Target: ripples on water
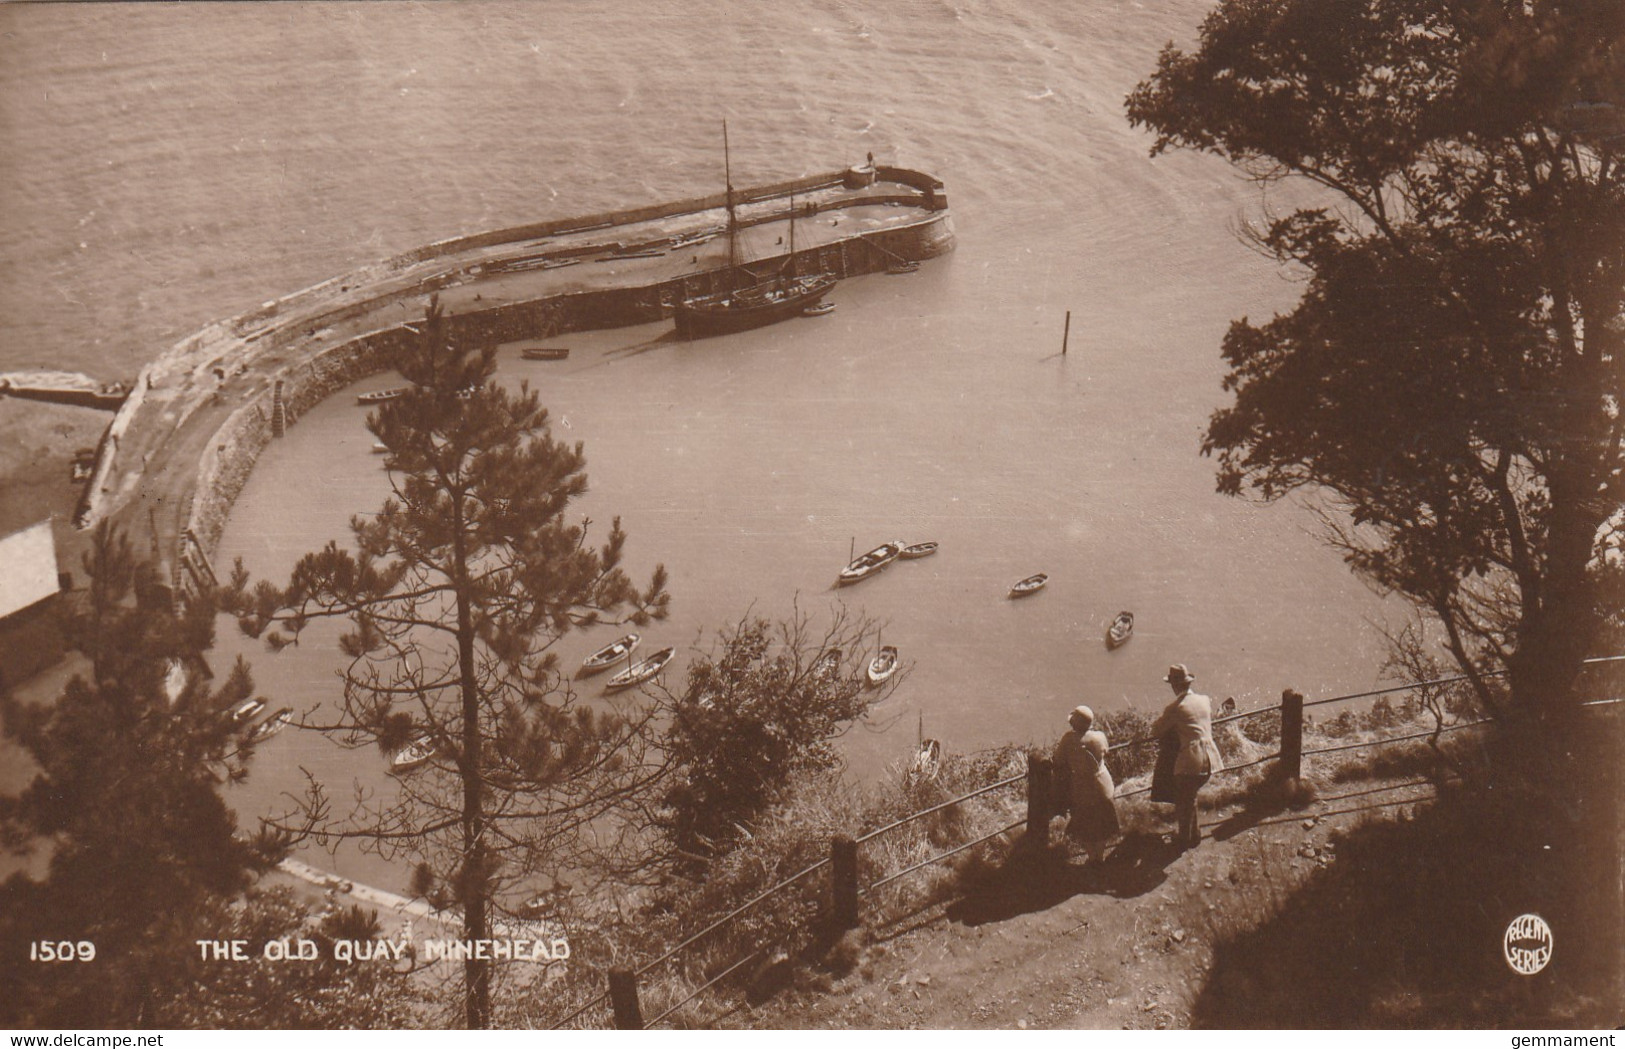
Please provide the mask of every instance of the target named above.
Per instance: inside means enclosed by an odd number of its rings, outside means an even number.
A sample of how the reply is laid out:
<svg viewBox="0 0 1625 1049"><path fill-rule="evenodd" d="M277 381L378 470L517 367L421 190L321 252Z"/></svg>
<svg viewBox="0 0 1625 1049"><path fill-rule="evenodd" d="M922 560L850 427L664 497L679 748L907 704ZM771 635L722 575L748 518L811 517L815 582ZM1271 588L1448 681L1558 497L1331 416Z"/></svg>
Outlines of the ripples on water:
<svg viewBox="0 0 1625 1049"><path fill-rule="evenodd" d="M1206 691L1264 704L1284 688L1357 688L1374 680L1381 606L1305 534L1305 513L1220 500L1196 448L1206 416L1221 403L1217 342L1230 318L1288 306L1297 289L1240 246L1229 230L1259 202L1224 166L1187 155L1147 160L1148 139L1123 122L1122 100L1171 36L1189 41L1204 4L1006 2L952 4L486 4L4 5L0 14L0 367L48 365L121 377L194 328L369 260L462 231L713 192L722 186L719 120L729 119L736 186L859 161L866 152L944 177L960 235L959 251L909 277L874 276L841 285L836 314L730 338L628 354L662 326L576 336L568 364L503 366L540 381L555 415L586 443L594 489L581 508L599 522L624 514L637 576L662 559L672 568L673 622L652 632L679 645L745 611L783 612L796 594L816 610L853 542L940 539L941 555L893 569L843 595L879 619L915 671L889 707L893 729L847 736L854 772L871 777L912 748L917 721L955 750L1053 735L1074 703L1160 705L1167 663L1192 663ZM382 476L356 412L340 397L317 410L265 458L220 551L272 575L382 498ZM246 806L296 783L300 762L344 778L350 758L287 732L265 747ZM294 655L253 654L263 688L301 707L333 692L334 657L306 649ZM1108 658L1100 634L1119 607L1137 611L1137 638ZM1042 569L1051 586L1024 603L1003 600L1009 583ZM1073 310L1069 357L1057 357L1064 311Z"/></svg>

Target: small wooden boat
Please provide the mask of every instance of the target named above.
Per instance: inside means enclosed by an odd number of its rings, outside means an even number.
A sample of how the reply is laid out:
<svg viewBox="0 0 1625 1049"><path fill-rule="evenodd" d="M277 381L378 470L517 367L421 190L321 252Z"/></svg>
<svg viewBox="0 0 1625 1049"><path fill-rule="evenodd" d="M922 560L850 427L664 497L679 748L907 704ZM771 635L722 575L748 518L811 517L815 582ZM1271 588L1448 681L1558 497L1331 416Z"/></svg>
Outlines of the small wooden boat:
<svg viewBox="0 0 1625 1049"><path fill-rule="evenodd" d="M357 396L357 404L365 406L389 401L405 395L409 390L410 386L398 386L364 393Z"/></svg>
<svg viewBox="0 0 1625 1049"><path fill-rule="evenodd" d="M807 306L802 309L802 315L811 317L827 315L835 311L836 307L834 303L826 302L820 302Z"/></svg>
<svg viewBox="0 0 1625 1049"><path fill-rule="evenodd" d="M904 548L898 556L902 559L916 559L925 557L936 553L939 545L936 541L928 541L910 545Z"/></svg>
<svg viewBox="0 0 1625 1049"><path fill-rule="evenodd" d="M244 701L232 709L228 715L235 724L243 724L251 720L265 709L266 704L262 699L255 698Z"/></svg>
<svg viewBox="0 0 1625 1049"><path fill-rule="evenodd" d="M916 782L922 780L936 778L940 768L941 750L941 742L935 739L925 739L920 744L918 749L905 772L905 780Z"/></svg>
<svg viewBox="0 0 1625 1049"><path fill-rule="evenodd" d="M568 358L571 349L563 347L529 347L521 350L521 356L528 360L560 360Z"/></svg>
<svg viewBox="0 0 1625 1049"><path fill-rule="evenodd" d="M288 725L291 721L294 713L291 707L283 707L251 729L250 740L257 742L275 735Z"/></svg>
<svg viewBox="0 0 1625 1049"><path fill-rule="evenodd" d="M1132 636L1134 621L1133 613L1127 611L1122 611L1117 616L1109 628L1106 637L1107 647L1115 649L1125 643Z"/></svg>
<svg viewBox="0 0 1625 1049"><path fill-rule="evenodd" d="M844 585L862 580L882 570L899 556L905 545L900 541L893 541L876 548L855 559L838 574L838 585Z"/></svg>
<svg viewBox="0 0 1625 1049"><path fill-rule="evenodd" d="M821 654L812 665L812 672L817 675L832 676L836 674L840 667L842 652L841 648L833 648Z"/></svg>
<svg viewBox="0 0 1625 1049"><path fill-rule="evenodd" d="M650 680L659 674L675 655L675 647L667 647L620 672L606 682L606 691L617 691L635 686Z"/></svg>
<svg viewBox="0 0 1625 1049"><path fill-rule="evenodd" d="M582 663L583 672L594 673L606 669L627 658L640 642L640 634L630 633L586 657Z"/></svg>
<svg viewBox="0 0 1625 1049"><path fill-rule="evenodd" d="M389 450L388 446L381 442L372 442L371 451L375 454L387 454Z"/></svg>
<svg viewBox="0 0 1625 1049"><path fill-rule="evenodd" d="M1009 597L1022 597L1035 593L1046 585L1048 578L1047 573L1038 573L1022 580L1012 586L1009 592Z"/></svg>
<svg viewBox="0 0 1625 1049"><path fill-rule="evenodd" d="M867 676L871 685L879 686L895 674L899 666L898 651L896 647L888 645L882 647L879 652L871 661L867 669Z"/></svg>
<svg viewBox="0 0 1625 1049"><path fill-rule="evenodd" d="M551 888L537 893L527 899L518 906L516 913L521 919L534 920L544 918L557 914L563 900L573 894L573 887L567 883L556 881Z"/></svg>
<svg viewBox="0 0 1625 1049"><path fill-rule="evenodd" d="M89 480L93 475L97 459L96 448L81 448L75 452L71 461L71 481L80 482Z"/></svg>
<svg viewBox="0 0 1625 1049"><path fill-rule="evenodd" d="M390 772L398 774L410 771L427 764L434 755L435 749L432 740L425 736L420 736L396 753L392 758L390 764Z"/></svg>

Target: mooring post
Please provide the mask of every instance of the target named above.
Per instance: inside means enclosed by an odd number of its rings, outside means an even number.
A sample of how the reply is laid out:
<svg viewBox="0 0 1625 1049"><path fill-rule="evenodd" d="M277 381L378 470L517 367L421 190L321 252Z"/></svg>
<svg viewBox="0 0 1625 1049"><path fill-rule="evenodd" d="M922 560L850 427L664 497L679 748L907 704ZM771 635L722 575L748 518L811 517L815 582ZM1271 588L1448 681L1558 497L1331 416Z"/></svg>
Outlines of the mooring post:
<svg viewBox="0 0 1625 1049"><path fill-rule="evenodd" d="M1302 742L1304 722L1303 709L1305 698L1302 694L1291 689L1285 689L1282 694L1281 713L1281 746L1279 758L1281 773L1286 778L1295 780L1301 777Z"/></svg>
<svg viewBox="0 0 1625 1049"><path fill-rule="evenodd" d="M1027 804L1027 832L1029 839L1037 843L1047 843L1051 816L1053 809L1053 764L1050 758L1035 752L1029 752L1027 782L1028 791Z"/></svg>
<svg viewBox="0 0 1625 1049"><path fill-rule="evenodd" d="M612 1004L615 1027L621 1029L642 1030L645 1026L640 1007L635 972L625 968L612 968L609 973L609 992Z"/></svg>
<svg viewBox="0 0 1625 1049"><path fill-rule="evenodd" d="M857 877L858 871L858 847L856 841L849 836L839 835L831 838L831 913L835 928L839 931L857 928L859 924L859 910Z"/></svg>
<svg viewBox="0 0 1625 1049"><path fill-rule="evenodd" d="M1069 336L1070 322L1070 309L1065 314L1065 324L1063 334L1063 344L1061 354L1064 358L1067 352L1067 345Z"/></svg>

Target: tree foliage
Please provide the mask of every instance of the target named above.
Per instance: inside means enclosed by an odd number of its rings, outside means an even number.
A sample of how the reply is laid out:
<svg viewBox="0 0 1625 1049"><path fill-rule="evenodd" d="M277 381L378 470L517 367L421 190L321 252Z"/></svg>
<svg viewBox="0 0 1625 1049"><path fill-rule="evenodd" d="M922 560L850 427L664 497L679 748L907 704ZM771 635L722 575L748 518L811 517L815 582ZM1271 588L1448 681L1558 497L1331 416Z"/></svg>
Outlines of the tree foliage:
<svg viewBox="0 0 1625 1049"><path fill-rule="evenodd" d="M349 622L339 644L349 658L339 710L306 722L345 746L371 752L381 764L417 744L431 755L425 766L398 776L399 790L335 813L325 785L313 782L303 805L284 826L326 840L350 837L387 856L416 861L415 884L428 895L443 891L462 908L465 937L477 940L491 936L493 910L513 903L506 890L578 862L622 862L635 845L618 834L583 834L612 824L610 814L637 807L662 768L647 746L652 707L624 715L583 704L560 673L552 646L569 631L612 617L640 624L664 617L668 601L662 568L640 592L619 568L626 539L617 519L601 548L587 543L587 523L567 523L566 509L587 487L583 449L554 440L536 392L511 393L493 384L494 351L464 352L451 343L438 303L431 303L418 346L398 364L412 388L368 417L368 427L385 447L393 492L379 512L352 519L353 550L333 544L300 560L285 587L262 582L249 591L239 565L232 603L249 634L265 634L273 648L292 643L315 620L338 617ZM490 961L472 957L465 968L465 1022L473 1028L491 1023Z"/></svg>
<svg viewBox="0 0 1625 1049"><path fill-rule="evenodd" d="M1428 612L1486 708L1552 716L1586 698L1580 663L1596 652L1621 587L1615 558L1625 471L1625 197L1620 150L1625 144L1625 7L1609 0L1226 0L1205 20L1196 52L1165 48L1155 73L1127 99L1130 120L1155 132L1154 154L1176 147L1217 154L1265 184L1290 178L1316 183L1333 203L1270 218L1253 238L1266 254L1307 274L1306 290L1295 310L1262 323L1235 321L1222 343L1235 403L1212 416L1203 450L1218 457L1220 491L1272 499L1306 488L1330 496L1335 539L1356 571Z"/></svg>
<svg viewBox="0 0 1625 1049"><path fill-rule="evenodd" d="M0 969L10 990L0 997L0 1015L19 1025L150 1027L326 1026L370 1013L352 1010L355 984L348 976L282 973L250 997L233 997L230 968L203 963L194 940L228 938L247 921L291 929L302 916L286 905L267 909L241 895L278 854L272 838L239 835L236 818L219 795L220 783L246 777L253 746L250 726L231 717L231 708L254 695L252 681L243 662L212 687L202 657L213 638L214 604L203 598L176 615L152 567L135 559L124 536L103 524L86 559L89 587L71 602L66 630L86 665L51 706L28 705L8 696L0 699L6 734L31 756L39 771L19 794L0 798L0 838L12 853L48 855L44 878L16 874L0 888ZM39 941L94 944L94 960L49 964L29 960L28 944ZM362 996L390 1008L370 982ZM338 1016L328 1012L322 1002L345 1002Z"/></svg>
<svg viewBox="0 0 1625 1049"><path fill-rule="evenodd" d="M810 619L801 612L777 624L752 616L721 632L712 651L690 663L683 693L674 697L663 744L679 772L666 793L666 827L675 848L692 856L707 857L725 850L747 832L750 824L777 800L797 773L835 768L839 761L833 740L897 686L901 676L892 676L880 690L870 689L863 674L878 639L872 623L854 621L841 609L821 634L814 631Z"/></svg>

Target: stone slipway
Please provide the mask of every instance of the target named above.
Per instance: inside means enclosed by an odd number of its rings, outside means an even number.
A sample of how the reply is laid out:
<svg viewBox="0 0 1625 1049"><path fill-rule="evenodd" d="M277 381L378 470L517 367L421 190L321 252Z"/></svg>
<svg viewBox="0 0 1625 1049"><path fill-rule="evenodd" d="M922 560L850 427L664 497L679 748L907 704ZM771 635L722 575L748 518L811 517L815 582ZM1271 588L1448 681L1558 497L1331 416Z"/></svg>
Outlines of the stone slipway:
<svg viewBox="0 0 1625 1049"><path fill-rule="evenodd" d="M143 369L100 443L95 469L75 517L81 528L112 518L138 536L151 530L180 596L213 578L208 559L238 493L264 446L308 409L342 387L390 367L433 294L440 294L454 336L465 346L496 344L566 332L652 322L669 315L668 303L718 287L729 273L726 197L717 196L477 234L442 241L337 277L212 325L182 340ZM856 275L942 254L953 247L953 231L941 182L927 173L879 166L822 174L733 193L740 225L739 259L763 273L785 262L793 239L798 268Z"/></svg>

